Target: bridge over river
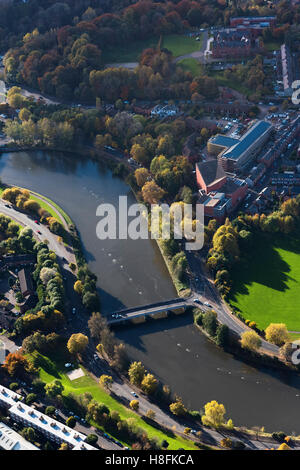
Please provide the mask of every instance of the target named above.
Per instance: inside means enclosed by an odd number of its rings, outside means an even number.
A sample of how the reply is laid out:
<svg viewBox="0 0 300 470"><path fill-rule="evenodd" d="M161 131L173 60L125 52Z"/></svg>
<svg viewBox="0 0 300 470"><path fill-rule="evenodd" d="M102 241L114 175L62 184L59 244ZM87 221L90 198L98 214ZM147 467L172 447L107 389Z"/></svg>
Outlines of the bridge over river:
<svg viewBox="0 0 300 470"><path fill-rule="evenodd" d="M141 306L125 309L120 310L114 313L109 317L107 317L107 321L110 326L114 326L124 324L127 322L137 323L141 323L145 321L146 317L157 318L163 318L167 317L169 313L179 314L184 313L187 307L193 305L191 299L185 298L178 298L162 302L149 304L144 306Z"/></svg>

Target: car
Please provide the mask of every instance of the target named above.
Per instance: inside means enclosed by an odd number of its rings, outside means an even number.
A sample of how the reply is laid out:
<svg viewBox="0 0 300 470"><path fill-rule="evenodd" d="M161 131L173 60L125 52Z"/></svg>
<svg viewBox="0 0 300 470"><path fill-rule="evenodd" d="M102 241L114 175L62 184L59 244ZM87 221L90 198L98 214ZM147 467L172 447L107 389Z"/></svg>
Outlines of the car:
<svg viewBox="0 0 300 470"><path fill-rule="evenodd" d="M72 367L72 364L70 363L65 363L65 367L68 368Z"/></svg>
<svg viewBox="0 0 300 470"><path fill-rule="evenodd" d="M43 234L39 231L36 232L40 235Z"/></svg>
<svg viewBox="0 0 300 470"><path fill-rule="evenodd" d="M133 391L129 392L136 398L138 398L138 395Z"/></svg>
<svg viewBox="0 0 300 470"><path fill-rule="evenodd" d="M76 309L74 306L72 309L72 313L75 314L76 314Z"/></svg>
<svg viewBox="0 0 300 470"><path fill-rule="evenodd" d="M198 298L194 298L196 299L193 299L193 302L197 303L201 303L201 302Z"/></svg>
<svg viewBox="0 0 300 470"><path fill-rule="evenodd" d="M206 301L205 300L204 305L211 308L212 307L210 303Z"/></svg>
<svg viewBox="0 0 300 470"><path fill-rule="evenodd" d="M39 224L39 221L38 220L34 220L35 223L38 224Z"/></svg>

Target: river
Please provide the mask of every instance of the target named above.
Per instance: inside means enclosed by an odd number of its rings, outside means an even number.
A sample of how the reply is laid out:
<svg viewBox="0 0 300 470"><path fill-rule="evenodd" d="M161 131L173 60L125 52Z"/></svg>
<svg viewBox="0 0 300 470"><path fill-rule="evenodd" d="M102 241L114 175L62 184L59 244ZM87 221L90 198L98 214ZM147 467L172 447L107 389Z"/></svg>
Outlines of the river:
<svg viewBox="0 0 300 470"><path fill-rule="evenodd" d="M190 408L198 410L209 400L216 399L225 405L228 415L237 425L264 426L268 430L283 430L290 433L300 434L300 378L294 375L279 373L266 369L256 370L217 348L192 325L192 317L186 316L149 323L117 331L117 336L126 343L131 356L143 362L162 382L167 384L179 395ZM150 241L111 240L99 241L96 236L96 208L102 202L117 204L119 195L128 195L130 200L134 200L128 186L100 164L73 156L42 152L3 154L0 160L0 177L3 182L22 186L41 193L55 201L70 215L79 230L91 270L97 274L103 311L108 312L123 306L133 306L175 297L176 293L156 244Z"/></svg>

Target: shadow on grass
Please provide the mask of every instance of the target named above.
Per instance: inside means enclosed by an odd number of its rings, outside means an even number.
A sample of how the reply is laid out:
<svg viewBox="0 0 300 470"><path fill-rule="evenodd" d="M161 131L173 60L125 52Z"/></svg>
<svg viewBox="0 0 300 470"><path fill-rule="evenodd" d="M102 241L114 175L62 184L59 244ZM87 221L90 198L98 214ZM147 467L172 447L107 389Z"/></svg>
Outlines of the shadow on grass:
<svg viewBox="0 0 300 470"><path fill-rule="evenodd" d="M290 251L296 254L300 254L299 240L284 236L264 236L259 238L245 260L240 262L233 272L233 287L230 299L232 301L237 301L237 294L249 295L249 291L248 287L254 282L275 290L283 292L289 288L287 282L290 280L297 281L289 276L290 268L289 264L282 258L277 250L278 248Z"/></svg>

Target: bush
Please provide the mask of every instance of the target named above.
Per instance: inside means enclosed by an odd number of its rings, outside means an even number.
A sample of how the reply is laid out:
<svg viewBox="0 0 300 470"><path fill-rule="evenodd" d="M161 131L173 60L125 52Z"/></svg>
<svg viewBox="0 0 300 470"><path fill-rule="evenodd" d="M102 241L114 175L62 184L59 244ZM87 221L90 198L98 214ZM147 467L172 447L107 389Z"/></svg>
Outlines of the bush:
<svg viewBox="0 0 300 470"><path fill-rule="evenodd" d="M76 424L76 420L74 416L69 416L71 417L68 417L66 421L66 425L70 427L70 428L74 428Z"/></svg>
<svg viewBox="0 0 300 470"><path fill-rule="evenodd" d="M9 386L9 388L13 391L17 390L19 388L19 384L15 382L12 382Z"/></svg>
<svg viewBox="0 0 300 470"><path fill-rule="evenodd" d="M36 402L37 396L35 393L31 393L27 395L25 401L27 405L31 405L35 400Z"/></svg>
<svg viewBox="0 0 300 470"><path fill-rule="evenodd" d="M96 444L98 440L98 436L94 434L89 434L86 439L86 442L91 445L95 445Z"/></svg>

